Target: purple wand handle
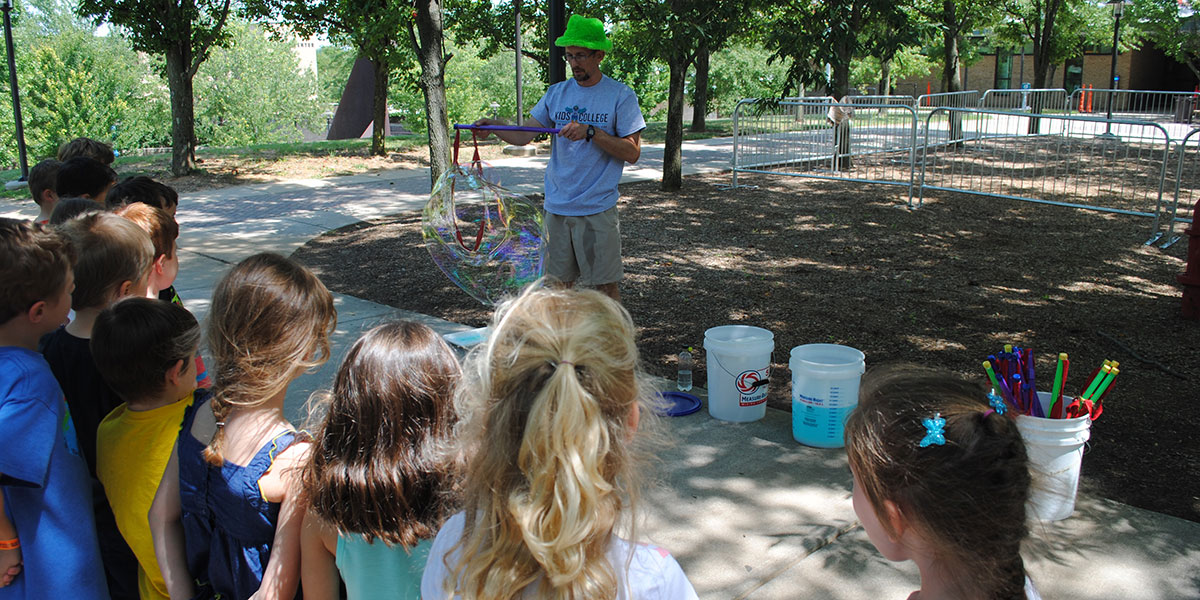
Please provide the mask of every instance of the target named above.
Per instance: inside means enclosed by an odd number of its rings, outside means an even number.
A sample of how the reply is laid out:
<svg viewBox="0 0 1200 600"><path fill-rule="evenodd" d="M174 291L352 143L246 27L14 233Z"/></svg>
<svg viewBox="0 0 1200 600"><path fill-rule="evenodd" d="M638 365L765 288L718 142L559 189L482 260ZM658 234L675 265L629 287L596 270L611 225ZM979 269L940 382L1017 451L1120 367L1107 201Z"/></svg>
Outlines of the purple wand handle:
<svg viewBox="0 0 1200 600"><path fill-rule="evenodd" d="M547 128L505 125L484 125L478 126L470 124L455 124L453 129L466 130L478 129L479 130L504 131L517 131L558 134L560 130L559 128Z"/></svg>

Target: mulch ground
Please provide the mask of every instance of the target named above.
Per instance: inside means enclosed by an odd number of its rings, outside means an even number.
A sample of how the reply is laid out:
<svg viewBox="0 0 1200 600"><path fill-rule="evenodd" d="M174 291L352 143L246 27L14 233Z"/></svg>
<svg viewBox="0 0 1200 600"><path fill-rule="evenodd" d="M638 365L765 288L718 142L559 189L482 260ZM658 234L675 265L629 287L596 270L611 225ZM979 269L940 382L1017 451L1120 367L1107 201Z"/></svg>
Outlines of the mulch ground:
<svg viewBox="0 0 1200 600"><path fill-rule="evenodd" d="M776 334L772 370L784 376L770 386L770 404L790 408L787 362L791 347L816 342L845 344L863 350L870 366L899 360L934 365L982 379L981 361L1007 343L1034 348L1039 373L1051 373L1058 352L1068 352L1072 363L1071 392L1106 358L1120 361L1121 374L1106 401L1106 413L1095 423L1083 466L1082 489L1090 493L1194 521L1200 521L1200 460L1190 426L1200 372L1200 323L1181 319L1178 274L1183 272L1187 240L1164 250L1143 245L1149 230L1149 219L962 194L930 193L921 209L908 211L901 188L781 177L742 176L740 182L758 187L724 190L729 175L688 177L681 192L665 193L653 182L622 185L621 218L626 274L621 293L640 330L639 345L648 372L673 378L676 353L689 346L697 349L696 383L705 385L703 338L706 328L726 324L748 324L768 328ZM484 325L490 311L454 286L433 264L420 236L420 214L410 212L333 231L297 250L295 257L314 268L332 290L470 325ZM344 269L346 264L371 264L370 270Z"/></svg>

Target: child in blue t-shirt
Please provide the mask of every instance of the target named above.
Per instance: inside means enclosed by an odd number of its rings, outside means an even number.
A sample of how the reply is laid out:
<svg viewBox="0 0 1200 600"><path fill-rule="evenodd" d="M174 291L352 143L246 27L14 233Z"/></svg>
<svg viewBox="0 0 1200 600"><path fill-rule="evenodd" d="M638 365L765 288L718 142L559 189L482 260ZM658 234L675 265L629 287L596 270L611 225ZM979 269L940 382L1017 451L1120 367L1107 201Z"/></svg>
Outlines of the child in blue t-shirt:
<svg viewBox="0 0 1200 600"><path fill-rule="evenodd" d="M0 298L0 439L6 440L0 447L0 586L0 598L108 598L93 519L88 469L77 444L73 423L61 390L43 357L35 351L39 338L65 322L71 303L73 252L70 243L56 232L23 221L0 219Z"/></svg>

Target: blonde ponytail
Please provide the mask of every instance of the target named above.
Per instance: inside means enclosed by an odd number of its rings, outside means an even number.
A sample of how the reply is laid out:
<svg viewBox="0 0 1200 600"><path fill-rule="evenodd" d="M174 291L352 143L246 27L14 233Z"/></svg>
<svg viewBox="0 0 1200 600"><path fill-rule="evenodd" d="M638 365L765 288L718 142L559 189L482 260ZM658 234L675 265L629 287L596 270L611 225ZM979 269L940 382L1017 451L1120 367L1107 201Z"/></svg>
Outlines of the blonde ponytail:
<svg viewBox="0 0 1200 600"><path fill-rule="evenodd" d="M622 306L594 291L552 290L536 286L499 308L493 322L493 333L486 348L468 358L464 385L460 390L461 435L468 459L464 485L466 524L447 588L465 599L518 597L536 582L537 598L616 598L620 579L606 556L615 529L632 508L637 495L634 473L637 460L630 439L631 414L643 397L632 320Z"/></svg>

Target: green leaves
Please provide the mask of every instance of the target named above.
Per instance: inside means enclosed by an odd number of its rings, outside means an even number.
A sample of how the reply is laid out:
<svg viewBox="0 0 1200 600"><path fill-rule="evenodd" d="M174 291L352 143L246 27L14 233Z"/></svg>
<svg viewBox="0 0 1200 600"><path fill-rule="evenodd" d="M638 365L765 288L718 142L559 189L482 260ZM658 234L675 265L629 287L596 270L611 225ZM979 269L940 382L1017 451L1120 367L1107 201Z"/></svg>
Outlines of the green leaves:
<svg viewBox="0 0 1200 600"><path fill-rule="evenodd" d="M1122 32L1135 44L1140 41L1148 41L1169 56L1186 65L1200 79L1200 2L1193 1L1190 5L1191 13L1175 0L1133 0L1126 12L1125 17L1122 21Z"/></svg>
<svg viewBox="0 0 1200 600"><path fill-rule="evenodd" d="M317 96L317 82L312 72L299 72L297 57L290 44L269 38L266 31L259 26L236 21L229 24L228 29L232 43L228 48L218 48L201 67L194 80L197 137L205 144L220 146L239 146L257 143L300 141L303 129L322 131L324 127L323 108Z"/></svg>

